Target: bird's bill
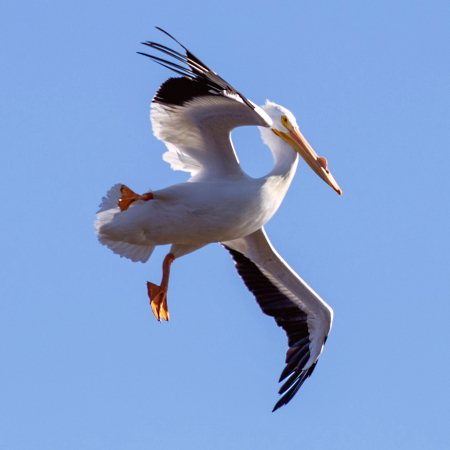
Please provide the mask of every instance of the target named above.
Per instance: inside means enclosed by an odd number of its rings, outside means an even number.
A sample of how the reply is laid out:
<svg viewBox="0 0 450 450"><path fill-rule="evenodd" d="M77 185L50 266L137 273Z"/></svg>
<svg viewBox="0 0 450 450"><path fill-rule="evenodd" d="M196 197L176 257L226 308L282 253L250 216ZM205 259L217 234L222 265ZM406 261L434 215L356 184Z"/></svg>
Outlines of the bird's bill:
<svg viewBox="0 0 450 450"><path fill-rule="evenodd" d="M282 132L272 128L272 131L292 146L302 157L317 175L328 184L341 196L342 191L327 167L327 160L323 157L319 157L315 152L297 127L293 127L286 133Z"/></svg>

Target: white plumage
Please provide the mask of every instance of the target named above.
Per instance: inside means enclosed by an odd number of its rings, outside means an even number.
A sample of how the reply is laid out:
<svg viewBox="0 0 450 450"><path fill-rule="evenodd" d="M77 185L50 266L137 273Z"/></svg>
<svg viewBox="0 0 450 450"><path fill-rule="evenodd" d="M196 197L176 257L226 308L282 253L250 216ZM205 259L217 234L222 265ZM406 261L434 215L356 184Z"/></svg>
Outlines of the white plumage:
<svg viewBox="0 0 450 450"><path fill-rule="evenodd" d="M263 228L279 207L290 185L296 170L299 153L315 172L340 194L340 190L327 168L326 160L317 156L299 131L295 118L287 109L270 102L259 108L233 88L185 48L186 56L159 44L147 42L146 45L185 63L187 67L150 55L145 55L184 76L167 80L161 87L152 101L151 120L155 136L166 143L168 150L163 156L173 169L190 172L191 178L186 182L139 196L123 185L115 185L103 199L97 214L96 229L100 241L115 253L135 261L146 262L157 245L173 244L164 262L161 287L148 282L148 290L153 311L158 319L168 319L167 294L170 265L173 260L214 242L219 242L231 253L239 273L265 313L273 317L286 332L290 346L286 359L287 364L280 380L290 376L280 391L283 395L274 410L290 401L305 380L313 371L331 327L333 314L331 308L288 266L272 247ZM274 159L273 169L267 176L255 179L247 175L240 166L231 139L231 130L242 125L259 126L263 140L271 149Z"/></svg>

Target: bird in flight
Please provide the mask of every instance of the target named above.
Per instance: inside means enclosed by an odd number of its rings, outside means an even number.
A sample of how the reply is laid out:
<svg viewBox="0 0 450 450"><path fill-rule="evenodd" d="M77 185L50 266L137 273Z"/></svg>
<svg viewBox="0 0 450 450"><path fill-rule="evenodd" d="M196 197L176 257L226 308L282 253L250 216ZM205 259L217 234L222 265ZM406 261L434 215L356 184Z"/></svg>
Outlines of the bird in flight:
<svg viewBox="0 0 450 450"><path fill-rule="evenodd" d="M280 206L295 174L300 155L315 173L341 196L341 190L329 171L326 159L318 156L301 133L293 114L284 107L268 101L261 108L241 94L164 30L159 29L182 47L183 53L154 42L143 42L145 46L157 51L168 59L140 52L179 75L164 82L152 100L150 117L155 137L165 143L167 151L162 157L173 169L189 172L191 176L188 181L159 190L138 194L125 185L115 184L102 199L95 224L99 241L120 256L145 263L157 245L171 244L170 251L163 260L161 285L148 282L147 288L152 310L158 320L169 320L167 296L171 264L177 259L212 243L219 243L231 254L239 274L265 314L272 316L287 335L289 348L286 355L286 363L279 382L287 379L278 391L282 396L274 407L274 411L290 401L306 379L312 374L331 328L333 311L289 266L274 249L263 228ZM241 126L258 126L263 140L273 154L274 164L270 173L260 178L251 178L241 168L231 140L231 130Z"/></svg>

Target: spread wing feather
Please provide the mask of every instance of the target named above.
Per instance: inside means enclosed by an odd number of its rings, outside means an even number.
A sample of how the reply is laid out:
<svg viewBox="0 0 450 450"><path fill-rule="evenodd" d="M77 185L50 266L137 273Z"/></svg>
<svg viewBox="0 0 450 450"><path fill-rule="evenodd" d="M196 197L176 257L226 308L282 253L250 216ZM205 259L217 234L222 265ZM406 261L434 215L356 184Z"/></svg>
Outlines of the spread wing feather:
<svg viewBox="0 0 450 450"><path fill-rule="evenodd" d="M165 142L168 150L162 158L169 162L174 170L189 171L193 177L238 177L243 175L231 141L230 131L239 126L249 125L270 126L271 120L264 111L242 95L165 31L160 29L179 44L186 51L184 55L170 48L154 42L144 42L143 44L172 58L177 62L170 61L153 55L138 52L182 76L181 78L170 78L162 84L152 101L151 120L155 137Z"/></svg>
<svg viewBox="0 0 450 450"><path fill-rule="evenodd" d="M280 376L280 382L288 378L279 390L279 394L283 394L274 407L274 411L290 401L304 382L312 373L316 365L331 327L333 313L331 309L282 259L273 248L265 233L264 229L260 229L247 237L222 243L231 254L235 262L237 270L247 287L254 295L263 312L268 315L273 317L278 325L284 329L288 338L289 349L286 355L286 365Z"/></svg>

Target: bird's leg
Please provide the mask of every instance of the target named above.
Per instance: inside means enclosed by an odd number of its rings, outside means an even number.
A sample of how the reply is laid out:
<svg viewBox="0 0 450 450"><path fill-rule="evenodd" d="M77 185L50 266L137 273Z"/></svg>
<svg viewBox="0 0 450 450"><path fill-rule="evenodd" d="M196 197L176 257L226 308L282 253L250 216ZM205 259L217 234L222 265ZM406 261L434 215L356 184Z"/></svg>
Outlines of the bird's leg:
<svg viewBox="0 0 450 450"><path fill-rule="evenodd" d="M171 253L166 255L166 256L163 262L163 274L161 284L160 286L147 282L148 294L150 300L150 304L153 312L157 320L161 322L161 316L164 320L169 321L169 314L167 304L167 295L170 269L171 263L175 260L175 256Z"/></svg>
<svg viewBox="0 0 450 450"><path fill-rule="evenodd" d="M122 185L120 189L122 194L121 198L119 200L118 205L122 211L127 210L132 203L137 200L142 200L147 201L153 199L153 193L149 192L142 195L137 194L125 185Z"/></svg>

